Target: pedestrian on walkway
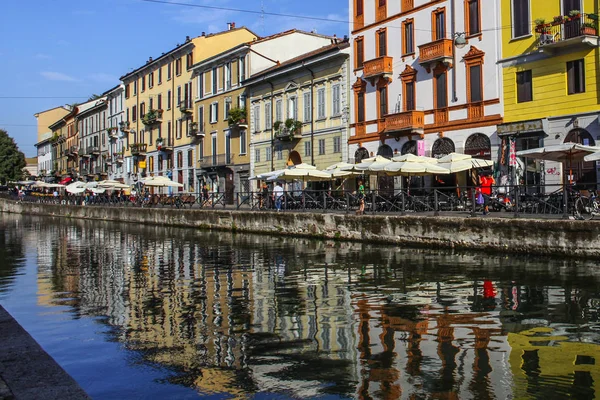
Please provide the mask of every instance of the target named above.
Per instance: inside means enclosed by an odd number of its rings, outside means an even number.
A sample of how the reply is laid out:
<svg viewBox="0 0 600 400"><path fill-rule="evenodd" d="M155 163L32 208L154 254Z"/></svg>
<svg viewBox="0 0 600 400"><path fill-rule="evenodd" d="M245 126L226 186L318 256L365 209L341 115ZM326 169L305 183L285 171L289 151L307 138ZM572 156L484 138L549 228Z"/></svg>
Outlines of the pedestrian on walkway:
<svg viewBox="0 0 600 400"><path fill-rule="evenodd" d="M276 208L277 212L281 211L281 207L284 193L284 191L281 185L282 184L278 182L273 190L273 194Z"/></svg>
<svg viewBox="0 0 600 400"><path fill-rule="evenodd" d="M358 193L359 208L356 213L358 215L362 215L364 214L365 202L365 188L361 179L358 182L358 189L357 193Z"/></svg>

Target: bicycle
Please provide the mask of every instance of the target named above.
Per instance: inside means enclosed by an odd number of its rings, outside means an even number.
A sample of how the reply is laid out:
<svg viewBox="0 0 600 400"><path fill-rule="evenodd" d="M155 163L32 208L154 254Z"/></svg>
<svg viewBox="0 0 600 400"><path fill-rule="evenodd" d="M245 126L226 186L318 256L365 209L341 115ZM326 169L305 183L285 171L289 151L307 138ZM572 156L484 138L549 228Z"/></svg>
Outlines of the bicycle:
<svg viewBox="0 0 600 400"><path fill-rule="evenodd" d="M578 197L575 203L575 209L576 217L581 220L591 220L595 216L600 215L600 207L598 197L596 191L590 191L590 196L584 196L582 195Z"/></svg>

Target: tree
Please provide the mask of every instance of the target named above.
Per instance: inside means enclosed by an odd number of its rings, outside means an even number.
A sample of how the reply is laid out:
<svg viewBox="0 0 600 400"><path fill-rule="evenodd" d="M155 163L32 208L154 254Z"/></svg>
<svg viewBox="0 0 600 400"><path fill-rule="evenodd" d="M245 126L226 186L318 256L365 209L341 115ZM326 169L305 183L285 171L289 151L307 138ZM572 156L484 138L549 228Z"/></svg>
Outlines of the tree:
<svg viewBox="0 0 600 400"><path fill-rule="evenodd" d="M26 165L25 156L18 148L13 138L11 138L5 130L0 129L0 183L5 184L9 181L17 181L22 179L24 174L24 169Z"/></svg>

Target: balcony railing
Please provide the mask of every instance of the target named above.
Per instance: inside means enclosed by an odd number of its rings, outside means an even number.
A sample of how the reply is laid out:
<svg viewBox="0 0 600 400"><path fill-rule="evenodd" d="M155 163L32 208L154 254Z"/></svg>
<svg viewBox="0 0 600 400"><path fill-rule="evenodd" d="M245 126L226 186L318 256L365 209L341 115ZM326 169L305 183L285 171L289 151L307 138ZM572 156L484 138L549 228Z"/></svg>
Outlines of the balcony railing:
<svg viewBox="0 0 600 400"><path fill-rule="evenodd" d="M450 39L441 39L419 46L419 64L429 64L433 62L439 62L448 63L452 61L453 49L453 41Z"/></svg>
<svg viewBox="0 0 600 400"><path fill-rule="evenodd" d="M193 122L190 126L190 134L195 137L199 138L203 138L205 135L205 127L204 123L200 124Z"/></svg>
<svg viewBox="0 0 600 400"><path fill-rule="evenodd" d="M474 103L469 103L467 107L468 113L468 119L470 120L474 120L483 118L485 116L484 111L484 104L481 102L478 102Z"/></svg>
<svg viewBox="0 0 600 400"><path fill-rule="evenodd" d="M107 132L108 136L112 139L116 139L118 136L118 128L114 127L109 127L111 128L107 128Z"/></svg>
<svg viewBox="0 0 600 400"><path fill-rule="evenodd" d="M171 138L167 138L161 137L163 138L159 138L156 140L156 144L157 150L165 152L173 151L173 145L174 147L173 139Z"/></svg>
<svg viewBox="0 0 600 400"><path fill-rule="evenodd" d="M186 113L186 114L194 112L193 111L193 110L191 102L186 99L182 100L184 101L179 102L178 106L180 110L181 113Z"/></svg>
<svg viewBox="0 0 600 400"><path fill-rule="evenodd" d="M589 46L596 47L599 45L598 30L598 17L594 14L580 14L576 15L563 17L556 17L555 20L547 24L539 25L535 28L539 48L551 50L566 47L573 49L573 46Z"/></svg>
<svg viewBox="0 0 600 400"><path fill-rule="evenodd" d="M160 109L156 110L151 110L142 116L142 123L145 125L151 125L153 124L162 122L163 110Z"/></svg>
<svg viewBox="0 0 600 400"><path fill-rule="evenodd" d="M130 129L130 125L129 121L122 121L119 123L119 127L121 131L122 132L128 132Z"/></svg>
<svg viewBox="0 0 600 400"><path fill-rule="evenodd" d="M424 127L424 111L411 110L413 111L407 111L394 114L385 115L385 132L388 133L398 132L415 133L423 133Z"/></svg>
<svg viewBox="0 0 600 400"><path fill-rule="evenodd" d="M365 62L363 72L364 70L364 77L367 79L382 77L391 77L393 74L393 58L388 56L382 56Z"/></svg>
<svg viewBox="0 0 600 400"><path fill-rule="evenodd" d="M147 144L141 143L135 143L137 144L132 144L130 147L132 155L137 156L141 155L145 155L147 151Z"/></svg>
<svg viewBox="0 0 600 400"><path fill-rule="evenodd" d="M200 160L201 167L211 167L224 166L229 165L233 163L233 154L220 154L216 155L212 155L206 156Z"/></svg>
<svg viewBox="0 0 600 400"><path fill-rule="evenodd" d="M123 154L118 152L117 153L113 153L114 158L117 163L122 163L123 161Z"/></svg>
<svg viewBox="0 0 600 400"><path fill-rule="evenodd" d="M99 147L95 146L92 146L87 148L87 152L88 154L96 156L100 154L100 150Z"/></svg>

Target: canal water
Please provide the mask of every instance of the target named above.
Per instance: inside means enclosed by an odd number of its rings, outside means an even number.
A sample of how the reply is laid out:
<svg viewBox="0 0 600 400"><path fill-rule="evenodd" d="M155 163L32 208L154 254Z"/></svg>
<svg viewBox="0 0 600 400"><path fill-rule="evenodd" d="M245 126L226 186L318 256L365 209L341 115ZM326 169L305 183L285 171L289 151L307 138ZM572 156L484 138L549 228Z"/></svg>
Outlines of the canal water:
<svg viewBox="0 0 600 400"><path fill-rule="evenodd" d="M415 399L428 398L487 399L572 397L585 400L600 397L600 268L597 262L519 256L441 251L293 238L200 232L192 230L90 221L74 221L0 214L0 302L18 321L94 399L154 398L269 399Z"/></svg>

